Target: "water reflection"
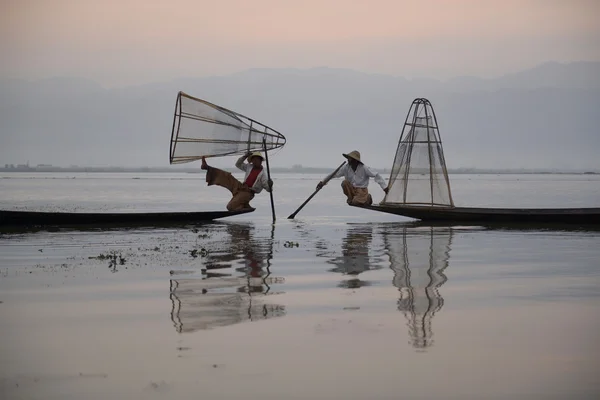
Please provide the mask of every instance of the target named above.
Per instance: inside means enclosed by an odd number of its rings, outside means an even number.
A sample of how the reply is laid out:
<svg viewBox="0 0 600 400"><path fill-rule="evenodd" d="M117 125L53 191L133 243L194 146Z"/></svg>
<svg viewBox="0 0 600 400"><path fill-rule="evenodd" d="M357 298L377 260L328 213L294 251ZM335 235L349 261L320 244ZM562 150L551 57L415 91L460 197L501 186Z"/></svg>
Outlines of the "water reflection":
<svg viewBox="0 0 600 400"><path fill-rule="evenodd" d="M252 224L225 224L223 236L219 237L202 259L204 266L201 279L171 279L170 284L170 296L172 304L171 318L177 332L192 332L249 321L261 320L285 315L286 311L284 306L266 301L268 296L278 294L272 289L273 285L283 283L283 278L273 276L271 272L271 263L273 255L274 226L270 238L257 238L254 232L255 228Z"/></svg>
<svg viewBox="0 0 600 400"><path fill-rule="evenodd" d="M373 234L373 224L360 224L349 228L346 235L342 240L341 255L332 259L327 262L336 266L328 271L335 272L351 276L352 278L344 280L339 283L338 287L354 289L370 285L369 281L359 279L358 275L366 271L378 269L382 267L371 262L370 249L372 248Z"/></svg>
<svg viewBox="0 0 600 400"><path fill-rule="evenodd" d="M408 322L410 341L411 345L418 349L425 349L433 345L432 318L443 307L444 300L438 289L448 280L443 271L448 267L450 250L452 238L452 230L448 228L432 227L413 229L406 227L384 231L384 242L390 258L390 268L394 271L393 284L400 291L400 297L397 303L398 310L404 314Z"/></svg>

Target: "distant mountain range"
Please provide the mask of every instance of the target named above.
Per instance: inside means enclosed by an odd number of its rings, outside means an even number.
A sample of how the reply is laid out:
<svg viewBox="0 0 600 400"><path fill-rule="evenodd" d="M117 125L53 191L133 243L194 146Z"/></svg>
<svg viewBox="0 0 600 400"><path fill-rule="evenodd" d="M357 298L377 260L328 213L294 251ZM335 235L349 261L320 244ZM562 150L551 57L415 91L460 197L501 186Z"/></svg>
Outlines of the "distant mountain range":
<svg viewBox="0 0 600 400"><path fill-rule="evenodd" d="M254 69L227 76L177 79L173 81L110 89L106 89L91 81L77 78L57 78L34 81L0 80L0 164L40 163L66 166L73 165L168 166L168 151L176 94L180 90L250 116L282 132L287 138L287 145L270 158L274 167L290 167L295 164L320 167L335 167L342 161L341 154L357 148L367 164L382 169L390 167L408 108L415 97L426 97L431 101L437 114L448 168L587 170L600 170L600 112L600 62L582 62L569 64L547 63L532 69L494 79L460 77L445 81L405 78L340 69L320 68L302 70L292 69ZM232 164L230 157L214 162Z"/></svg>

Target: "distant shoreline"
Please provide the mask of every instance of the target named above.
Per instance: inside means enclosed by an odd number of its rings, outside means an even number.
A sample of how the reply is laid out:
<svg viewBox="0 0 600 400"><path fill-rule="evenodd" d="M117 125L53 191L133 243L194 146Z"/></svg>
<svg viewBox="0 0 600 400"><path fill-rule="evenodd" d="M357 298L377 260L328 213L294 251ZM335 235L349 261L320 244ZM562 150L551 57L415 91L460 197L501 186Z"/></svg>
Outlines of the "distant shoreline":
<svg viewBox="0 0 600 400"><path fill-rule="evenodd" d="M0 168L0 172L7 173L20 173L24 172L35 173L141 173L203 173L202 169L196 168L148 167L56 167L52 166L36 167L28 167L21 166L10 168ZM566 174L573 175L599 175L600 171L578 170L580 171L568 171L533 169L487 169L465 168L459 168L457 169L448 169L448 174L545 174L562 175ZM333 169L320 167L284 168L279 167L275 168L271 168L271 173L326 174L330 173ZM382 174L389 174L389 169L373 169ZM231 168L224 169L232 172L237 170Z"/></svg>

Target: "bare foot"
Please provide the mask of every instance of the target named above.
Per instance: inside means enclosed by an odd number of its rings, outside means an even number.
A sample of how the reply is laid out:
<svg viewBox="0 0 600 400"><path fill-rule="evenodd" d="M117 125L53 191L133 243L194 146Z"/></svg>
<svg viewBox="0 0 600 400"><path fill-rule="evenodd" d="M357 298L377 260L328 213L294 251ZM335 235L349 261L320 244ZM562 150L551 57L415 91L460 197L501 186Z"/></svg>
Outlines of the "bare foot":
<svg viewBox="0 0 600 400"><path fill-rule="evenodd" d="M202 160L201 169L206 170L207 170L209 166L208 165L206 162L205 157L202 157Z"/></svg>

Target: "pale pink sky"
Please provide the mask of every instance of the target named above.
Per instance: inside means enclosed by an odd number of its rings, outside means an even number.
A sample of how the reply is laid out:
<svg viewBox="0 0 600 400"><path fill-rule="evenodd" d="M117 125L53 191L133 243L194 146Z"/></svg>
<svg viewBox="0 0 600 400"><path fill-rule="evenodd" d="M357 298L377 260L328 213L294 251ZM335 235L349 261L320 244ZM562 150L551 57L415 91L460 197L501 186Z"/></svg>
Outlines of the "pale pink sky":
<svg viewBox="0 0 600 400"><path fill-rule="evenodd" d="M600 61L600 0L431 0L425 1L379 0L357 1L345 0L216 0L210 1L188 0L0 0L0 53L2 57L0 77L41 78L55 76L79 76L93 79L107 86L141 83L180 77L231 73L249 68L308 67L322 66L339 67L404 76L424 76L444 78L460 75L493 76L526 68L551 60L564 62L587 60Z"/></svg>

